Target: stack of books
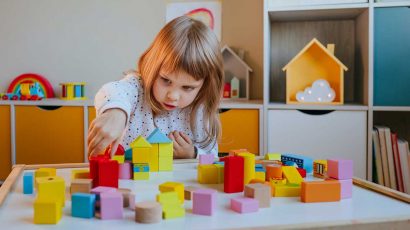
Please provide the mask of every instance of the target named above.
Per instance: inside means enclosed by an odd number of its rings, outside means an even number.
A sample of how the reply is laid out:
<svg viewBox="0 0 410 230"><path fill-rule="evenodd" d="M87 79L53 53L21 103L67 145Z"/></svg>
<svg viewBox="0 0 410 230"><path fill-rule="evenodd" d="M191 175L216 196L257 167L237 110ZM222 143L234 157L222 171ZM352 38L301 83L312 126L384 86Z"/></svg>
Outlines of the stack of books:
<svg viewBox="0 0 410 230"><path fill-rule="evenodd" d="M410 154L408 141L398 137L397 133L391 131L389 127L383 126L375 126L372 133L373 145L372 160L372 181L379 184L405 193L410 194L410 172L409 168L410 162Z"/></svg>

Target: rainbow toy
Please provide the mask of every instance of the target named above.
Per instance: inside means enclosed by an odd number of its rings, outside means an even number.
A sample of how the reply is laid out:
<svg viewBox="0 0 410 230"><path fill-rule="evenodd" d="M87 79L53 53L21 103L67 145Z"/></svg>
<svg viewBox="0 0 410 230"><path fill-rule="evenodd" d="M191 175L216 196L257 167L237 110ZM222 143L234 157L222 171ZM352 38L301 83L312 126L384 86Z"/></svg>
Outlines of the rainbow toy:
<svg viewBox="0 0 410 230"><path fill-rule="evenodd" d="M62 95L61 99L66 100L85 100L86 98L84 94L85 94L85 89L84 91L85 83L83 82L68 82L66 83L60 83L60 84L62 87Z"/></svg>
<svg viewBox="0 0 410 230"><path fill-rule="evenodd" d="M12 81L7 90L7 94L2 94L2 99L5 100L40 100L44 98L50 98L54 97L54 92L52 87L48 80L40 75L32 73L26 73L17 77Z"/></svg>

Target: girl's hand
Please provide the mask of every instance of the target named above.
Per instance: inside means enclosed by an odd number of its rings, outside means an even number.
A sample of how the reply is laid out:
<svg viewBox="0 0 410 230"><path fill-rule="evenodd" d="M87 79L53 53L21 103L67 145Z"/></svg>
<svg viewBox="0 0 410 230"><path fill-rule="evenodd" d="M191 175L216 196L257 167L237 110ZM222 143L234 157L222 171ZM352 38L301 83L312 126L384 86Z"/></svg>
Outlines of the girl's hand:
<svg viewBox="0 0 410 230"><path fill-rule="evenodd" d="M123 110L119 109L109 109L95 119L91 124L89 128L88 141L88 150L89 156L97 155L101 153L111 144L111 155L114 154L121 140L122 135L125 128L126 114Z"/></svg>
<svg viewBox="0 0 410 230"><path fill-rule="evenodd" d="M187 135L182 132L176 131L169 133L169 138L174 141L173 142L174 159L179 159L194 158L195 154L194 146L192 141Z"/></svg>

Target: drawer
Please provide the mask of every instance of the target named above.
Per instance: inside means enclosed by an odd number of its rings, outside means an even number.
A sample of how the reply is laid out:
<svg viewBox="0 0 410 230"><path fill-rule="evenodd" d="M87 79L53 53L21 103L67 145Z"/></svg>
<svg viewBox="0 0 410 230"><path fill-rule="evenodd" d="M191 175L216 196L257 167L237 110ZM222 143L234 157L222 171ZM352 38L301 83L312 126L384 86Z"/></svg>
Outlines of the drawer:
<svg viewBox="0 0 410 230"><path fill-rule="evenodd" d="M222 137L218 144L219 144L219 152L229 152L229 150L236 149L245 148L252 153L259 155L259 110L255 109L231 109L229 110L221 110L220 117L221 122L222 126Z"/></svg>
<svg viewBox="0 0 410 230"><path fill-rule="evenodd" d="M0 180L3 181L7 178L8 175L11 171L11 140L10 111L10 106L6 105L4 106L0 106L0 125L1 129L0 134Z"/></svg>
<svg viewBox="0 0 410 230"><path fill-rule="evenodd" d="M270 110L268 113L268 152L292 153L305 155L317 159L326 159L336 157L350 159L354 160L354 175L359 177L365 179L366 175L366 140L367 118L366 111L313 111L285 110Z"/></svg>
<svg viewBox="0 0 410 230"><path fill-rule="evenodd" d="M84 162L84 132L83 125L84 118L83 107L67 106L69 107L59 107L47 106L40 108L36 106L15 106L16 142L16 162L19 164L36 164L59 163L65 163Z"/></svg>

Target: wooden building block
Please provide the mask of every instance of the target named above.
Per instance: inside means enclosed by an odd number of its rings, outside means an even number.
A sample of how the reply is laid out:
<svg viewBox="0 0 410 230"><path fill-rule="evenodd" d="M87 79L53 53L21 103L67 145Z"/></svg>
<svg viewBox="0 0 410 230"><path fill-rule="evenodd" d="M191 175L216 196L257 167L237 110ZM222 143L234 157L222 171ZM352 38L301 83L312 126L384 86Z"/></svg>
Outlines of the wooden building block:
<svg viewBox="0 0 410 230"><path fill-rule="evenodd" d="M147 201L145 202L140 202L135 204L135 221L139 223L157 223L161 221L162 217L162 208L160 203L151 201Z"/></svg>
<svg viewBox="0 0 410 230"><path fill-rule="evenodd" d="M259 202L258 200L246 197L240 197L236 198L231 198L230 203L230 205L231 209L239 213L244 213L257 212L259 208Z"/></svg>
<svg viewBox="0 0 410 230"><path fill-rule="evenodd" d="M271 179L281 179L282 177L282 165L276 164L269 164L265 166L266 170L266 176L265 180L268 181Z"/></svg>
<svg viewBox="0 0 410 230"><path fill-rule="evenodd" d="M224 161L224 192L227 193L231 193L242 192L244 189L244 159L243 157L235 156L230 156L222 158L222 161Z"/></svg>
<svg viewBox="0 0 410 230"><path fill-rule="evenodd" d="M248 150L246 149L236 149L234 150L230 150L229 152L229 156L236 156L240 153L248 153Z"/></svg>
<svg viewBox="0 0 410 230"><path fill-rule="evenodd" d="M35 170L34 175L34 184L36 189L37 187L37 180L35 179L42 177L51 177L56 176L56 169L54 168L38 168L40 169Z"/></svg>
<svg viewBox="0 0 410 230"><path fill-rule="evenodd" d="M244 184L249 184L250 180L253 180L251 179L255 178L255 155L251 153L240 153L237 155L244 158Z"/></svg>
<svg viewBox="0 0 410 230"><path fill-rule="evenodd" d="M250 182L250 184L260 183L261 184L265 184L265 178L262 179L258 178L254 178L256 179L252 179Z"/></svg>
<svg viewBox="0 0 410 230"><path fill-rule="evenodd" d="M214 165L217 169L218 174L217 181L218 184L223 183L224 183L224 165L222 164L214 164Z"/></svg>
<svg viewBox="0 0 410 230"><path fill-rule="evenodd" d="M299 173L300 174L302 178L306 178L306 170L302 168L296 168Z"/></svg>
<svg viewBox="0 0 410 230"><path fill-rule="evenodd" d="M153 144L150 150L149 160L150 172L158 172L159 170L159 148L157 144Z"/></svg>
<svg viewBox="0 0 410 230"><path fill-rule="evenodd" d="M163 210L163 219L167 219L180 218L185 216L185 209L182 207L175 207L173 208L169 208L165 210Z"/></svg>
<svg viewBox="0 0 410 230"><path fill-rule="evenodd" d="M313 202L329 202L340 201L341 197L341 185L339 181L333 180L328 180L324 181L314 181L302 182L301 187L301 201L304 202L308 203Z"/></svg>
<svg viewBox="0 0 410 230"><path fill-rule="evenodd" d="M316 177L324 179L327 177L327 160L314 160L313 165L313 176Z"/></svg>
<svg viewBox="0 0 410 230"><path fill-rule="evenodd" d="M132 148L132 163L149 163L149 161L150 157L149 157L152 146L143 136L139 136L130 144L130 148Z"/></svg>
<svg viewBox="0 0 410 230"><path fill-rule="evenodd" d="M132 179L133 173L132 175L133 171L132 163L130 162L124 162L123 164L119 164L119 179Z"/></svg>
<svg viewBox="0 0 410 230"><path fill-rule="evenodd" d="M108 219L122 219L123 217L123 197L121 193L119 192L106 192L100 194L100 218L105 220Z"/></svg>
<svg viewBox="0 0 410 230"><path fill-rule="evenodd" d="M129 207L131 210L135 210L135 194L132 192L128 194L129 206Z"/></svg>
<svg viewBox="0 0 410 230"><path fill-rule="evenodd" d="M89 179L90 177L90 173L89 169L73 169L75 170L71 170L71 180L78 179Z"/></svg>
<svg viewBox="0 0 410 230"><path fill-rule="evenodd" d="M178 193L174 191L170 192L162 192L159 194L157 194L156 199L157 202L161 203L161 205L165 205L165 204L169 205L169 204L173 205L177 205L180 206L180 203Z"/></svg>
<svg viewBox="0 0 410 230"><path fill-rule="evenodd" d="M148 180L149 178L149 172L134 172L133 175L133 180Z"/></svg>
<svg viewBox="0 0 410 230"><path fill-rule="evenodd" d="M214 160L214 155L212 154L202 154L198 156L199 158L199 164L202 165L206 164L210 165L208 164L213 164Z"/></svg>
<svg viewBox="0 0 410 230"><path fill-rule="evenodd" d="M352 198L353 183L352 179L347 179L345 180L336 180L340 183L341 187L341 199L345 199ZM334 180L336 179L329 178L325 180Z"/></svg>
<svg viewBox="0 0 410 230"><path fill-rule="evenodd" d="M166 182L159 185L159 190L161 193L166 192L170 192L175 191L178 195L178 196L180 203L183 203L184 201L184 185L183 183L175 182Z"/></svg>
<svg viewBox="0 0 410 230"><path fill-rule="evenodd" d="M213 164L209 164L209 165L204 164L202 165L198 165L197 172L198 173L197 176L198 183L203 184L218 184L219 180L219 174L220 174L219 170L222 170L217 166Z"/></svg>
<svg viewBox="0 0 410 230"><path fill-rule="evenodd" d="M192 198L192 193L199 188L192 186L186 186L184 189L184 196L185 200L191 200Z"/></svg>
<svg viewBox="0 0 410 230"><path fill-rule="evenodd" d="M173 143L172 141L169 143L160 143L158 144L159 154L160 159L161 157L165 157L169 156L173 157Z"/></svg>
<svg viewBox="0 0 410 230"><path fill-rule="evenodd" d="M296 169L295 167L291 166L282 166L282 171L284 178L286 178L288 182L288 183L298 185L303 181L303 179L299 173Z"/></svg>
<svg viewBox="0 0 410 230"><path fill-rule="evenodd" d="M353 175L353 162L352 160L338 159L328 159L328 176L335 179L342 180L348 179L352 179Z"/></svg>
<svg viewBox="0 0 410 230"><path fill-rule="evenodd" d="M158 162L158 171L172 171L173 169L173 156L171 155L172 156L167 156L161 157L160 155Z"/></svg>
<svg viewBox="0 0 410 230"><path fill-rule="evenodd" d="M281 154L279 153L268 153L266 154L264 159L267 160L275 160L280 161L281 159Z"/></svg>
<svg viewBox="0 0 410 230"><path fill-rule="evenodd" d="M283 164L286 164L288 161L296 163L299 168L303 168L305 169L307 173L312 173L313 167L313 159L309 157L304 156L295 154L282 154L281 156L281 160Z"/></svg>
<svg viewBox="0 0 410 230"><path fill-rule="evenodd" d="M92 188L92 179L73 179L71 182L70 188L70 192L71 194L78 193L90 193Z"/></svg>
<svg viewBox="0 0 410 230"><path fill-rule="evenodd" d="M62 216L62 207L61 202L59 199L37 198L34 202L34 223L37 224L57 224L60 220Z"/></svg>
<svg viewBox="0 0 410 230"><path fill-rule="evenodd" d="M25 172L23 178L23 194L33 194L34 184L34 173L32 172Z"/></svg>
<svg viewBox="0 0 410 230"><path fill-rule="evenodd" d="M212 216L215 211L216 207L217 191L212 189L198 189L193 192L193 207L192 212L193 214L206 215L210 216L211 214Z"/></svg>
<svg viewBox="0 0 410 230"><path fill-rule="evenodd" d="M170 192L163 192L157 195L156 198L157 202L161 203L163 214L163 218L165 219L176 218L185 216L185 210L181 205L181 203L179 199L178 193L174 191Z"/></svg>
<svg viewBox="0 0 410 230"><path fill-rule="evenodd" d="M129 196L131 194L131 190L126 188L119 188L117 191L121 193L123 197L123 205L124 209L125 207L129 207L130 203Z"/></svg>
<svg viewBox="0 0 410 230"><path fill-rule="evenodd" d="M65 182L63 178L58 176L53 176L51 177L40 177L36 179L38 186L37 198L42 199L54 199L58 201L63 208L65 205Z"/></svg>
<svg viewBox="0 0 410 230"><path fill-rule="evenodd" d="M123 155L114 155L113 157L112 155L112 160L114 160L118 162L119 164L123 164L125 160L125 156Z"/></svg>
<svg viewBox="0 0 410 230"><path fill-rule="evenodd" d="M111 160L100 160L98 164L98 175L99 173L98 180L98 185L101 186L111 187L118 188L119 172L119 166L117 161Z"/></svg>
<svg viewBox="0 0 410 230"><path fill-rule="evenodd" d="M270 207L271 193L271 186L263 184L257 183L253 184L251 184L245 185L244 194L245 197L253 198L259 201L259 207L261 208L265 208Z"/></svg>
<svg viewBox="0 0 410 230"><path fill-rule="evenodd" d="M250 183L255 179L256 179L260 180L265 181L266 175L266 173L262 171L259 171L255 172L255 178L250 181Z"/></svg>
<svg viewBox="0 0 410 230"><path fill-rule="evenodd" d="M133 172L147 172L151 171L149 169L149 164L147 163L135 163L133 166Z"/></svg>
<svg viewBox="0 0 410 230"><path fill-rule="evenodd" d="M77 193L73 193L71 197L72 203L71 208L73 217L88 218L93 218L95 213L95 208L96 196L95 194Z"/></svg>
<svg viewBox="0 0 410 230"><path fill-rule="evenodd" d="M273 197L299 197L301 193L301 187L299 186L288 184L272 184L271 182L271 185Z"/></svg>

